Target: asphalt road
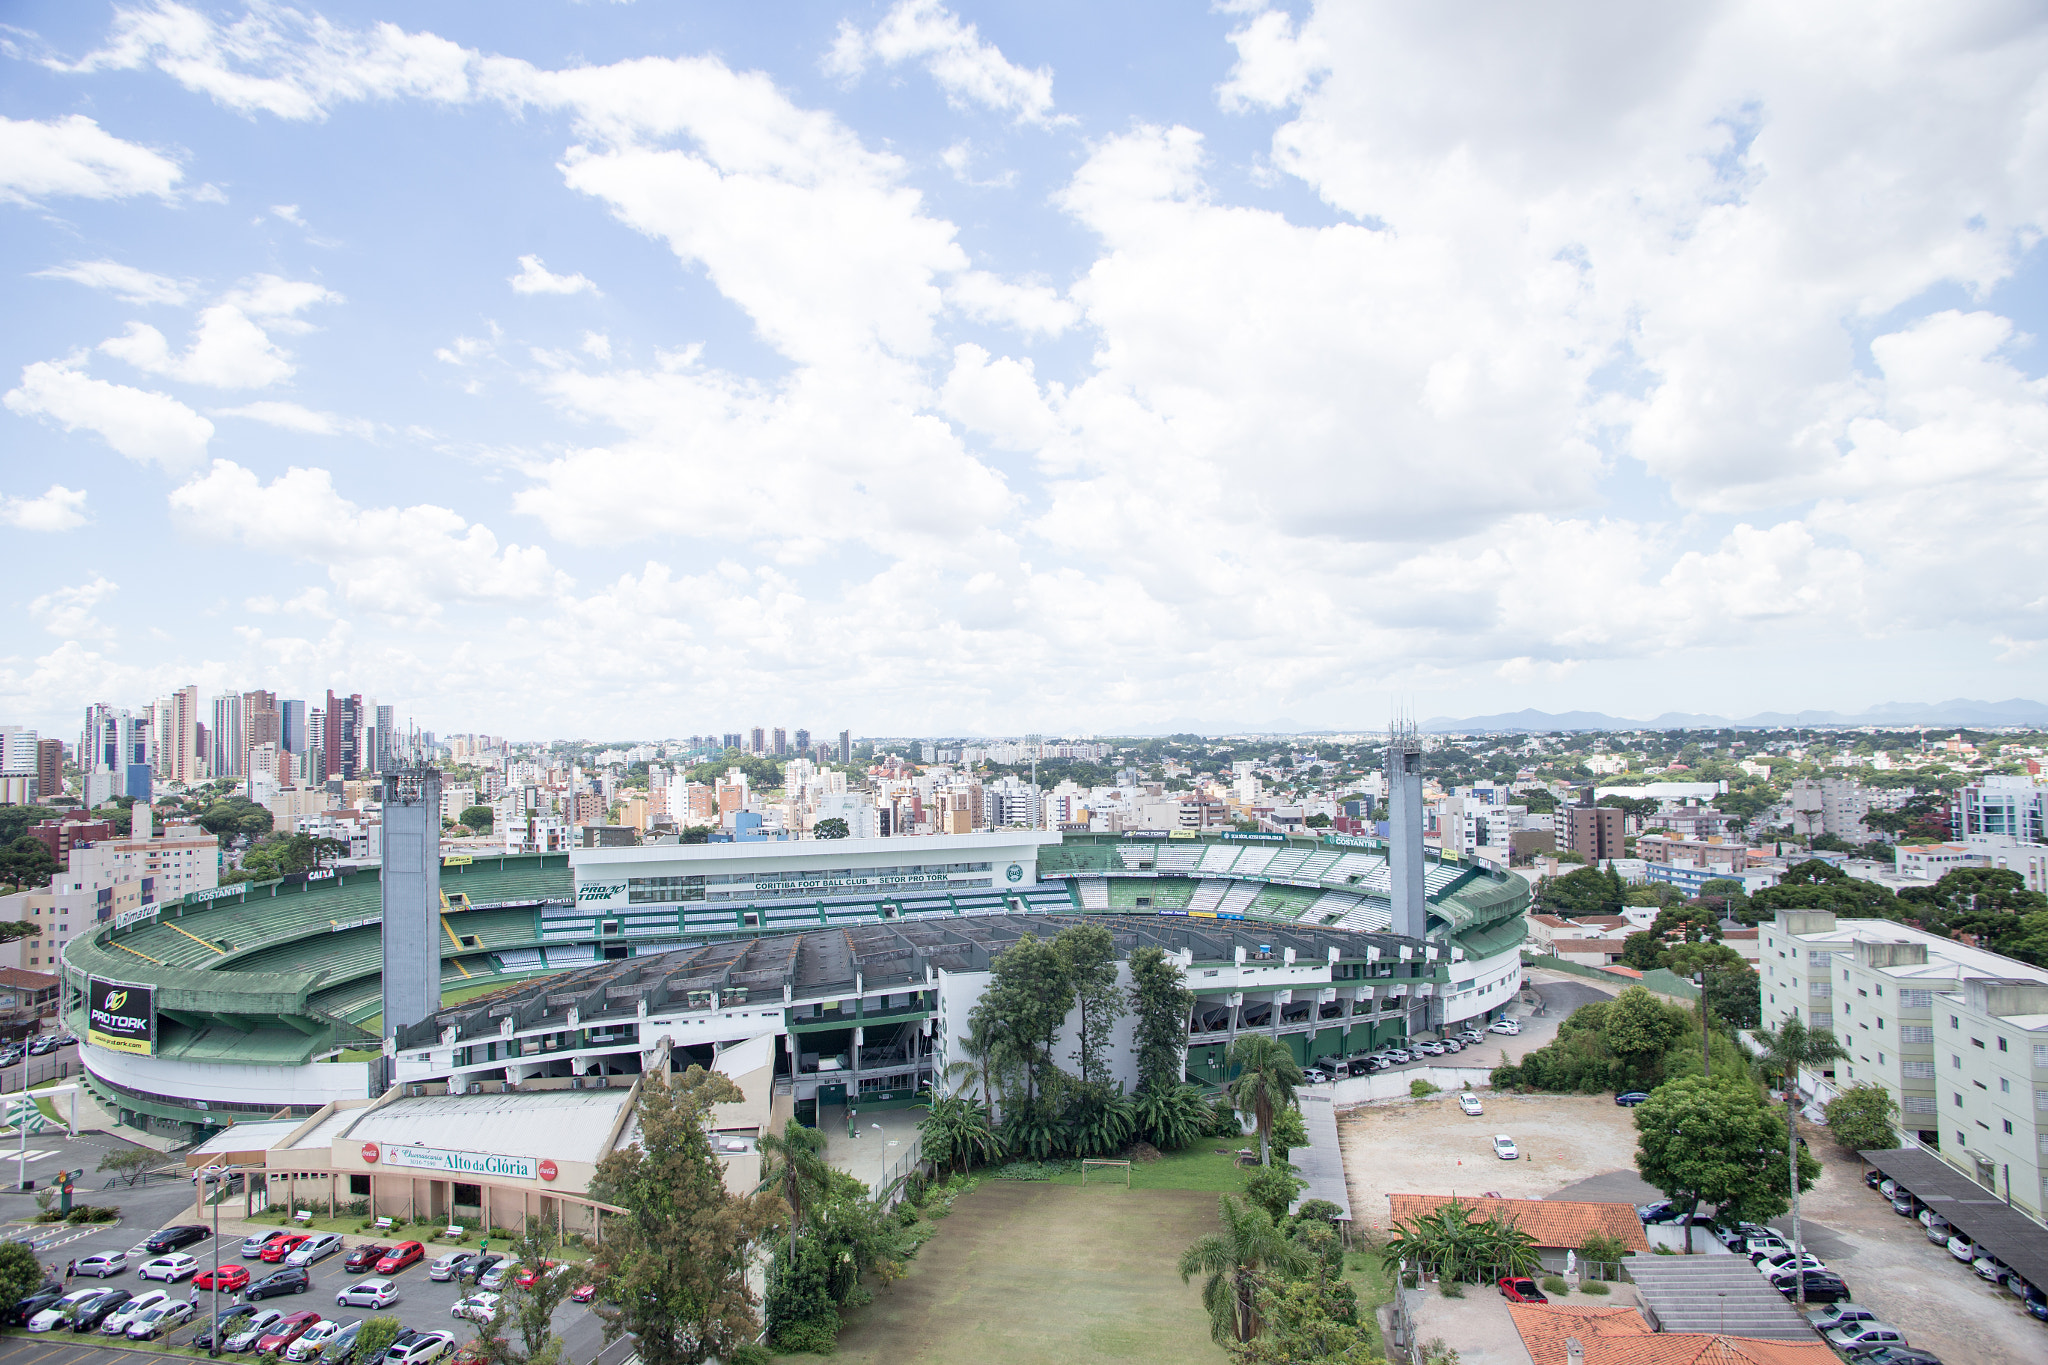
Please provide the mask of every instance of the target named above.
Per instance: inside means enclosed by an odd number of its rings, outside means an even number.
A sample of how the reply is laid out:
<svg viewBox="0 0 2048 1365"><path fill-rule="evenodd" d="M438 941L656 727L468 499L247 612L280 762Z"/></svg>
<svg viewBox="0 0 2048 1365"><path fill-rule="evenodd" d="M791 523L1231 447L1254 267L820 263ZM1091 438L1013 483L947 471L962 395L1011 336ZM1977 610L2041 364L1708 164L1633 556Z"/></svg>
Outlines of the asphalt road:
<svg viewBox="0 0 2048 1365"><path fill-rule="evenodd" d="M22 1088L24 1071L29 1072L29 1084L33 1085L56 1076L62 1063L68 1065L73 1076L78 1070L78 1049L75 1043L57 1049L44 1055L27 1057L24 1061L0 1071L0 1091L18 1091Z"/></svg>
<svg viewBox="0 0 2048 1365"><path fill-rule="evenodd" d="M181 1178L103 1191L91 1171L104 1151L130 1145L97 1132L68 1141L61 1133L30 1137L31 1151L46 1150L49 1155L29 1161L29 1176L82 1166L89 1172L74 1196L75 1202L118 1206L122 1216L116 1224L24 1224L38 1212L32 1196L0 1190L0 1216L11 1220L3 1235L28 1245L60 1276L66 1263L93 1253L135 1249L153 1230L168 1225L194 1222L192 1184ZM398 1302L377 1312L394 1316L410 1328L453 1331L459 1343L475 1335L469 1322L451 1317L450 1308L475 1287L428 1280L426 1268L438 1251L394 1277L402 1291ZM311 1266L313 1285L306 1293L261 1301L287 1311L310 1310L345 1321L370 1316L373 1309L336 1307L336 1290L361 1278L342 1269L346 1251L367 1240L389 1245L393 1239L346 1235L344 1250ZM0 1365L86 1365L90 1354L132 1365L134 1357L67 1334L52 1333L29 1339L34 1348L57 1353L46 1355L12 1353L23 1343L0 1339ZM588 1365L603 1350L602 1325L588 1306L564 1303L557 1313L554 1328L563 1339L568 1361ZM245 1265L257 1279L275 1267L240 1257L241 1233L225 1231L218 1248L220 1265ZM105 1282L133 1293L167 1287L156 1281L141 1281L133 1271L148 1255L131 1253L128 1270ZM215 1245L211 1240L182 1249L208 1267L213 1264ZM182 1344L196 1328L188 1325L169 1334L170 1344ZM179 1296L193 1293L188 1280L172 1288ZM0 1161L0 1170L11 1180L12 1165ZM209 1295L200 1291L202 1316ZM99 1283L79 1280L74 1288Z"/></svg>

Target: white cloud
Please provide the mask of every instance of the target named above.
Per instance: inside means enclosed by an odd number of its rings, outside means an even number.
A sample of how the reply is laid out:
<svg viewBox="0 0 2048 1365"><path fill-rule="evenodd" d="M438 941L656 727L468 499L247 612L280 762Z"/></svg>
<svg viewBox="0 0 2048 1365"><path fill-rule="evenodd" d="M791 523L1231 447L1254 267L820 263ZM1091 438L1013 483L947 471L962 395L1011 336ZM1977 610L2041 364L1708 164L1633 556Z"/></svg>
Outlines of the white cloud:
<svg viewBox="0 0 2048 1365"><path fill-rule="evenodd" d="M124 301L137 304L183 304L187 299L190 289L181 282L114 261L101 259L96 261L80 261L35 272L35 277L65 279L112 294Z"/></svg>
<svg viewBox="0 0 2048 1365"><path fill-rule="evenodd" d="M21 121L0 116L0 201L25 202L60 196L106 199L148 194L169 199L183 173L174 162L153 151L106 133L95 121L79 114L45 121Z"/></svg>
<svg viewBox="0 0 2048 1365"><path fill-rule="evenodd" d="M64 361L31 363L23 369L20 385L6 394L3 403L16 414L51 418L68 431L89 430L96 432L118 453L138 461L152 461L175 473L202 459L215 428L208 420L168 395L92 379L78 367L82 362L74 358Z"/></svg>
<svg viewBox="0 0 2048 1365"><path fill-rule="evenodd" d="M61 532L86 524L90 520L85 511L87 492L53 484L42 496L33 498L0 495L0 522L21 530L44 532Z"/></svg>
<svg viewBox="0 0 2048 1365"><path fill-rule="evenodd" d="M939 409L971 430L989 437L1000 447L1018 450L1040 450L1057 438L1059 421L1039 389L1030 359L993 358L983 347L965 343L956 348L954 365L940 394Z"/></svg>
<svg viewBox="0 0 2048 1365"><path fill-rule="evenodd" d="M298 205L274 205L269 209L272 215L294 226L305 228L307 224L300 212Z"/></svg>
<svg viewBox="0 0 2048 1365"><path fill-rule="evenodd" d="M865 33L850 21L842 21L834 45L823 62L827 73L850 79L858 77L872 61L890 65L919 60L955 105L974 103L1000 112L1014 114L1018 121L1044 125L1053 120L1052 72L1049 67L1023 68L1010 63L994 44L982 42L975 25L963 22L937 0L899 0L878 25Z"/></svg>
<svg viewBox="0 0 2048 1365"><path fill-rule="evenodd" d="M513 544L502 547L491 530L437 505L363 508L339 495L327 470L294 467L265 485L256 473L228 461L216 460L210 470L173 491L168 499L174 517L197 534L230 537L260 552L319 563L327 570L333 588L350 607L421 621L438 618L447 607L474 604L546 603L569 590L570 580L551 566L544 549Z"/></svg>
<svg viewBox="0 0 2048 1365"><path fill-rule="evenodd" d="M102 342L100 349L149 373L220 388L263 388L289 377L295 369L287 353L270 338L270 331L303 332L311 326L294 315L319 302L340 302L340 296L316 284L264 275L227 294L224 301L201 311L191 343L183 354L173 353L164 335L153 326L130 321L124 334Z"/></svg>
<svg viewBox="0 0 2048 1365"><path fill-rule="evenodd" d="M95 615L98 605L118 592L118 585L96 574L90 582L56 589L31 601L28 610L53 635L70 640L93 639L111 639L115 632Z"/></svg>
<svg viewBox="0 0 2048 1365"><path fill-rule="evenodd" d="M212 409L212 415L245 418L288 430L317 435L331 435L343 432L364 436L373 435L374 425L359 419L340 417L332 413L316 411L295 403L280 401L260 401L231 408Z"/></svg>
<svg viewBox="0 0 2048 1365"><path fill-rule="evenodd" d="M1327 66L1329 55L1319 35L1298 34L1291 15L1255 4L1239 9L1249 15L1245 23L1227 35L1240 57L1218 93L1222 107L1235 113L1255 107L1278 108L1296 102Z"/></svg>
<svg viewBox="0 0 2048 1365"><path fill-rule="evenodd" d="M945 291L947 302L967 315L980 321L1010 325L1029 335L1058 336L1077 320L1079 309L1047 285L1015 285L985 271L971 270L956 275Z"/></svg>
<svg viewBox="0 0 2048 1365"><path fill-rule="evenodd" d="M568 275L557 275L547 271L538 255L524 255L518 258L522 270L508 281L516 292L524 294L551 294L570 295L587 291L593 294L601 294L595 283L580 273Z"/></svg>
<svg viewBox="0 0 2048 1365"><path fill-rule="evenodd" d="M583 351L601 362L610 361L612 354L612 345L607 335L591 331L585 331L580 345Z"/></svg>

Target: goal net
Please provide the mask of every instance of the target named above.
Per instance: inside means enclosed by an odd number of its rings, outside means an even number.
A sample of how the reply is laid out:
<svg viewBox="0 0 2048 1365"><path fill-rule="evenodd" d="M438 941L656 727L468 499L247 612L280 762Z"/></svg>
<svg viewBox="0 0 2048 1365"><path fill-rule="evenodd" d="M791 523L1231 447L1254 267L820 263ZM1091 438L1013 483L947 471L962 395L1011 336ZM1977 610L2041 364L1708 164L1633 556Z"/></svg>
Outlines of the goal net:
<svg viewBox="0 0 2048 1365"><path fill-rule="evenodd" d="M1091 1168L1095 1168L1098 1178L1105 1178L1113 1181L1120 1172L1127 1188L1131 1188L1131 1162L1126 1160L1110 1160L1084 1159L1081 1163L1081 1177L1083 1185L1088 1184Z"/></svg>

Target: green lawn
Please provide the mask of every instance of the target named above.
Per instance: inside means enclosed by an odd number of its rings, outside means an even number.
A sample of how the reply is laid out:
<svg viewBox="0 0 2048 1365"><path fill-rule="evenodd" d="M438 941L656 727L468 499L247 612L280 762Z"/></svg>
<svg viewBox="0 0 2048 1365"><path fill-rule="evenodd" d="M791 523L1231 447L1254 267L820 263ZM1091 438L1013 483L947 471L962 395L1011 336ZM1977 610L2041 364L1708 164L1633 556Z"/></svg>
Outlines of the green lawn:
<svg viewBox="0 0 2048 1365"><path fill-rule="evenodd" d="M444 988L441 997L441 1005L445 1007L516 984L501 977L495 976ZM381 1033L382 1016L380 1011L367 1017L357 1025L364 1030L373 1033Z"/></svg>
<svg viewBox="0 0 2048 1365"><path fill-rule="evenodd" d="M1242 1189L1245 1176L1252 1172L1235 1164L1234 1149L1223 1149L1217 1141L1205 1140L1181 1151L1164 1155L1156 1162L1134 1162L1131 1169L1130 1190L1174 1190L1235 1193ZM1086 1171L1088 1187L1125 1189L1120 1168L1093 1167ZM1053 1177L1051 1184L1081 1185L1083 1172L1075 1171Z"/></svg>
<svg viewBox="0 0 2048 1365"><path fill-rule="evenodd" d="M1206 1190L1140 1189L1107 1201L1096 1192L1048 1182L990 1180L958 1198L899 1282L878 1290L873 1302L847 1314L834 1365L1062 1365L1074 1362L1116 1362L1120 1365L1221 1365L1226 1355L1210 1340L1198 1282L1183 1284L1175 1266L1184 1247L1216 1229L1216 1199Z"/></svg>

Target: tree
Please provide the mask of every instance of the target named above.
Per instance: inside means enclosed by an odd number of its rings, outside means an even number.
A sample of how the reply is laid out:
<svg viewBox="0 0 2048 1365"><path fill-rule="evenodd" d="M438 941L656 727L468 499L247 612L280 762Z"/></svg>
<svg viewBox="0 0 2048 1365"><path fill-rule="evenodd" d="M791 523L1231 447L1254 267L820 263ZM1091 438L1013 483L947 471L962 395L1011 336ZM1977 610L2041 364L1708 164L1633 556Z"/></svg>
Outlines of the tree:
<svg viewBox="0 0 2048 1365"><path fill-rule="evenodd" d="M1340 1280L1322 1277L1263 1284L1256 1290L1256 1308L1262 1330L1249 1342L1228 1347L1234 1365L1380 1365L1386 1364L1375 1348L1373 1333L1357 1323L1356 1293Z"/></svg>
<svg viewBox="0 0 2048 1365"><path fill-rule="evenodd" d="M270 810L237 794L216 799L203 810L196 821L201 827L223 839L236 836L257 837L271 833L274 828L274 816Z"/></svg>
<svg viewBox="0 0 2048 1365"><path fill-rule="evenodd" d="M1002 1150L986 1105L970 1096L957 1093L937 1096L927 1095L928 1111L919 1126L923 1155L941 1167L951 1165L963 1171L976 1162L992 1161Z"/></svg>
<svg viewBox="0 0 2048 1365"><path fill-rule="evenodd" d="M52 807L37 805L19 805L15 806L0 806L0 846L10 845L25 835L28 829L44 820L58 818L62 812Z"/></svg>
<svg viewBox="0 0 2048 1365"><path fill-rule="evenodd" d="M1115 943L1108 929L1099 924L1085 923L1063 928L1052 942L1079 1011L1078 1048L1075 1056L1083 1082L1100 1085L1108 1081L1107 1052L1111 1030L1127 1010L1119 987Z"/></svg>
<svg viewBox="0 0 2048 1365"><path fill-rule="evenodd" d="M1059 1030L1074 1002L1061 954L1027 930L1011 947L993 958L990 985L975 1012L987 1011L990 1032L1003 1038L1007 1048L1021 1063L1025 1071L1027 1104L1038 1096L1043 1070L1052 1065L1051 1053Z"/></svg>
<svg viewBox="0 0 2048 1365"><path fill-rule="evenodd" d="M11 1313L23 1299L33 1293L45 1281L45 1272L32 1249L19 1241L0 1242L0 1316Z"/></svg>
<svg viewBox="0 0 2048 1365"><path fill-rule="evenodd" d="M1304 822L1305 827L1312 829L1328 829L1333 822L1327 814L1319 812L1308 817Z"/></svg>
<svg viewBox="0 0 2048 1365"><path fill-rule="evenodd" d="M1797 1157L1803 1163L1812 1159L1798 1149L1798 1074L1803 1069L1818 1069L1847 1056L1830 1029L1808 1029L1797 1016L1789 1018L1777 1030L1759 1029L1756 1036L1765 1049L1764 1070L1780 1081L1786 1104L1786 1145L1788 1165ZM1791 1194L1791 1239L1795 1250L1800 1250L1798 1187ZM1802 1310L1805 1304L1804 1280L1802 1276L1798 1297Z"/></svg>
<svg viewBox="0 0 2048 1365"><path fill-rule="evenodd" d="M162 1155L148 1148L135 1147L111 1149L104 1152L96 1167L96 1171L109 1171L131 1188L147 1169L162 1162Z"/></svg>
<svg viewBox="0 0 2048 1365"><path fill-rule="evenodd" d="M1139 1134L1163 1151L1179 1150L1207 1134L1213 1121L1213 1111L1200 1088L1189 1084L1165 1084L1141 1087L1133 1099L1134 1120Z"/></svg>
<svg viewBox="0 0 2048 1365"><path fill-rule="evenodd" d="M16 887L45 886L60 866L44 844L32 836L22 835L0 849L0 881Z"/></svg>
<svg viewBox="0 0 2048 1365"><path fill-rule="evenodd" d="M1606 1015L1604 1033L1609 1049L1640 1072L1670 1049L1679 1039L1689 1037L1692 1023L1682 1010L1662 1002L1642 986L1632 986L1616 997Z"/></svg>
<svg viewBox="0 0 2048 1365"><path fill-rule="evenodd" d="M828 817L817 822L813 827L814 837L821 840L835 840L849 837L850 831L846 821L839 817Z"/></svg>
<svg viewBox="0 0 2048 1365"><path fill-rule="evenodd" d="M1622 908L1625 892L1618 878L1591 866L1580 868L1563 876L1546 880L1539 885L1538 897L1545 911L1567 917L1616 913Z"/></svg>
<svg viewBox="0 0 2048 1365"><path fill-rule="evenodd" d="M488 833L493 829L495 817L494 809L486 805L474 805L463 809L458 818L458 823L477 833Z"/></svg>
<svg viewBox="0 0 2048 1365"><path fill-rule="evenodd" d="M1787 1138L1784 1123L1764 1103L1754 1083L1745 1078L1688 1076L1662 1084L1635 1109L1634 1120L1638 1135L1637 1168L1643 1179L1689 1210L1711 1202L1724 1220L1732 1213L1758 1223L1782 1214L1787 1206L1788 1170L1780 1156ZM1802 1151L1799 1174L1801 1187L1810 1187L1821 1171L1817 1160ZM1686 1224L1686 1252L1691 1252L1691 1223Z"/></svg>
<svg viewBox="0 0 2048 1365"><path fill-rule="evenodd" d="M1637 971L1648 971L1656 967L1664 950L1664 942L1661 935L1651 930L1644 930L1627 935L1623 942L1622 962Z"/></svg>
<svg viewBox="0 0 2048 1365"><path fill-rule="evenodd" d="M1392 1232L1380 1252L1383 1263L1390 1272L1410 1264L1421 1274L1435 1274L1442 1282L1485 1281L1531 1272L1540 1261L1533 1237L1511 1221L1504 1221L1496 1214L1479 1223L1472 1220L1473 1208L1454 1197L1430 1211L1406 1220L1395 1220Z"/></svg>
<svg viewBox="0 0 2048 1365"><path fill-rule="evenodd" d="M1850 1085L1829 1102L1825 1110L1828 1126L1838 1144L1855 1151L1892 1149L1897 1143L1895 1121L1897 1105L1883 1086L1865 1082Z"/></svg>
<svg viewBox="0 0 2048 1365"><path fill-rule="evenodd" d="M727 1078L692 1065L682 1078L646 1077L636 1100L638 1140L599 1163L590 1189L595 1198L626 1211L609 1219L592 1267L606 1309L602 1315L607 1341L632 1333L645 1365L698 1365L710 1358L730 1359L735 1348L757 1335L755 1302L746 1280L751 1245L780 1219L781 1203L775 1195L732 1196L724 1189L722 1169L711 1151L703 1121L714 1103L737 1101L744 1096Z"/></svg>
<svg viewBox="0 0 2048 1365"><path fill-rule="evenodd" d="M1950 871L1931 887L1911 887L1897 895L1900 909L1910 921L1930 932L1951 936L1968 933L1993 950L2004 951L2007 942L2024 934L2023 917L2048 909L2048 896L2028 889L2021 874L2007 869L1959 868Z"/></svg>
<svg viewBox="0 0 2048 1365"><path fill-rule="evenodd" d="M378 1315L366 1319L358 1332L351 1360L377 1361L382 1359L383 1354L405 1329L404 1325L397 1317Z"/></svg>
<svg viewBox="0 0 2048 1365"><path fill-rule="evenodd" d="M1178 1268L1185 1283L1198 1274L1205 1275L1201 1299L1210 1316L1212 1340L1248 1343L1261 1329L1256 1292L1272 1277L1306 1274L1312 1260L1306 1250L1287 1237L1265 1210L1223 1194L1220 1199L1221 1231L1203 1238L1184 1251Z"/></svg>
<svg viewBox="0 0 2048 1365"><path fill-rule="evenodd" d="M1195 1002L1194 993L1186 988L1183 970L1158 947L1137 948L1130 958L1132 1012L1134 1016L1134 1041L1139 1094L1180 1086L1184 1078L1184 1059L1189 1017Z"/></svg>
<svg viewBox="0 0 2048 1365"><path fill-rule="evenodd" d="M480 1354L494 1365L555 1365L561 1358L563 1343L553 1332L552 1317L576 1283L564 1266L535 1275L531 1286L509 1281L493 1315L477 1324L476 1340ZM510 1257L524 1267L540 1268L555 1260L560 1243L553 1224L537 1216L528 1216L520 1236L510 1248ZM508 1325L515 1328L520 1341L516 1347L501 1335Z"/></svg>
<svg viewBox="0 0 2048 1365"><path fill-rule="evenodd" d="M793 1117L787 1120L783 1134L763 1133L757 1141L763 1160L762 1178L764 1185L774 1185L789 1211L789 1241L792 1259L807 1203L824 1189L830 1168L825 1159L826 1135L817 1129L807 1128Z"/></svg>
<svg viewBox="0 0 2048 1365"><path fill-rule="evenodd" d="M1261 1033L1242 1034L1229 1050L1227 1062L1236 1075L1224 1089L1237 1109L1253 1114L1259 1133L1262 1165L1270 1164L1272 1132L1276 1113L1296 1103L1296 1088L1304 1080L1291 1052L1274 1037Z"/></svg>
<svg viewBox="0 0 2048 1365"><path fill-rule="evenodd" d="M1761 982L1757 972L1745 964L1739 967L1716 968L1708 973L1704 990L1707 1006L1715 1016L1732 1028L1744 1030L1756 1028L1761 1020Z"/></svg>

